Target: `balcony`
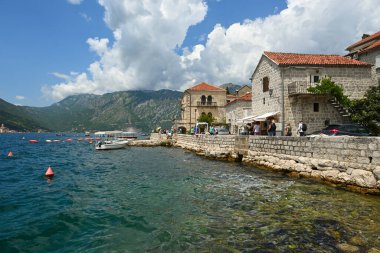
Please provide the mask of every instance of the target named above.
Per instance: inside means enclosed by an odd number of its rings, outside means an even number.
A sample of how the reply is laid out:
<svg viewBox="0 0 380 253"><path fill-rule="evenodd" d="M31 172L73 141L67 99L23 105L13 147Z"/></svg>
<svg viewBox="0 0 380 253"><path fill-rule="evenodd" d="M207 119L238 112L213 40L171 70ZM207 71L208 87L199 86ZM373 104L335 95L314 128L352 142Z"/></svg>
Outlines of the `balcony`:
<svg viewBox="0 0 380 253"><path fill-rule="evenodd" d="M288 85L288 94L289 96L296 95L312 94L314 94L310 92L309 93L308 88L313 87L316 85L313 83L308 82L304 81L297 81L289 84Z"/></svg>
<svg viewBox="0 0 380 253"><path fill-rule="evenodd" d="M215 102L197 102L197 106L200 106L213 107L217 106L217 103Z"/></svg>

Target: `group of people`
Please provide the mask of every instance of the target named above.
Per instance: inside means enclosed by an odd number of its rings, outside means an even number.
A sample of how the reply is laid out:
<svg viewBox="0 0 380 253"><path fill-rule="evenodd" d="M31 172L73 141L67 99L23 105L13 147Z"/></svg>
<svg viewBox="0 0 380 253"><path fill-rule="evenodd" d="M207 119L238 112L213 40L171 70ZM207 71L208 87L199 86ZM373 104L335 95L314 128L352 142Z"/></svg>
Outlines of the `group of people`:
<svg viewBox="0 0 380 253"><path fill-rule="evenodd" d="M307 125L301 120L302 121L299 121L297 129L297 134L299 134L299 136L306 136ZM286 127L285 128L285 136L292 136L292 128L290 124L291 123L287 123Z"/></svg>
<svg viewBox="0 0 380 253"><path fill-rule="evenodd" d="M247 133L244 127L241 133L242 135L246 134L261 135L260 122L255 122L252 127L250 123L246 125L248 130ZM277 127L274 119L270 119L266 124L266 129L268 136L276 136L276 131ZM299 134L299 136L304 136L306 135L307 125L301 120L298 125L297 130L297 134ZM285 136L292 136L292 128L290 124L291 123L287 123L284 132Z"/></svg>

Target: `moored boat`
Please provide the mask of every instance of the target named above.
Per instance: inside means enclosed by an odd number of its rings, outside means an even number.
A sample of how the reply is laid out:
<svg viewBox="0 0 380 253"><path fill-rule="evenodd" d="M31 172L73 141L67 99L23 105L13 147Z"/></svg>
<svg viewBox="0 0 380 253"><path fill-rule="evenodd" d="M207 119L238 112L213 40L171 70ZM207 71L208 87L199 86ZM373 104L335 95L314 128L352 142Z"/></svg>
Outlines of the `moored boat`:
<svg viewBox="0 0 380 253"><path fill-rule="evenodd" d="M128 145L128 141L126 140L121 139L118 137L122 136L122 131L104 131L100 132L96 132L95 135L97 140L98 140L95 145L95 149L98 150L105 150L120 149L124 148Z"/></svg>

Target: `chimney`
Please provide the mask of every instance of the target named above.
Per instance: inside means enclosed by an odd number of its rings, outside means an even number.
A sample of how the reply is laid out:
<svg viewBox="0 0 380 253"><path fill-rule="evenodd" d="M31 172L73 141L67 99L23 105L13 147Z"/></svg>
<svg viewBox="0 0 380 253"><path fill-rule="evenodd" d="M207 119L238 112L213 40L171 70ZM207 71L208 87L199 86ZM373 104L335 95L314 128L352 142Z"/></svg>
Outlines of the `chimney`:
<svg viewBox="0 0 380 253"><path fill-rule="evenodd" d="M364 39L370 36L369 34L363 34L362 37L362 39Z"/></svg>

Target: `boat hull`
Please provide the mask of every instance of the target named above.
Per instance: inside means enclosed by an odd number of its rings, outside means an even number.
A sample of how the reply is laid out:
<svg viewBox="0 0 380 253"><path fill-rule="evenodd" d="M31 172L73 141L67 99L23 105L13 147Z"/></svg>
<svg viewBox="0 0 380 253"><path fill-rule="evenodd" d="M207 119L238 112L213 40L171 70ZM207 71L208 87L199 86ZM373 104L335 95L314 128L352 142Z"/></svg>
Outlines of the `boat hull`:
<svg viewBox="0 0 380 253"><path fill-rule="evenodd" d="M106 150L121 149L126 147L128 143L127 141L120 141L120 142L102 143L97 143L95 147L96 149L97 150Z"/></svg>

